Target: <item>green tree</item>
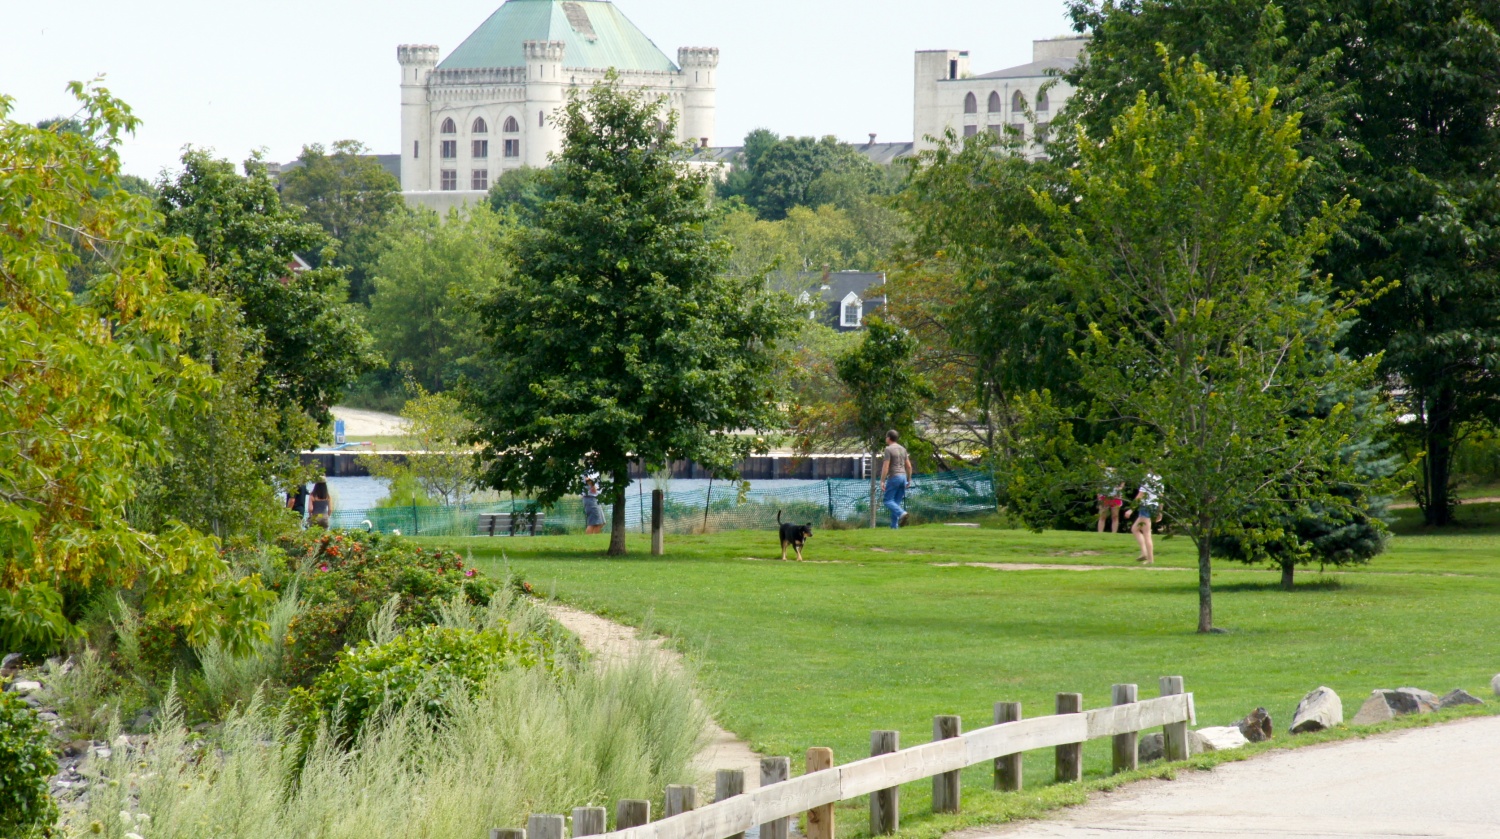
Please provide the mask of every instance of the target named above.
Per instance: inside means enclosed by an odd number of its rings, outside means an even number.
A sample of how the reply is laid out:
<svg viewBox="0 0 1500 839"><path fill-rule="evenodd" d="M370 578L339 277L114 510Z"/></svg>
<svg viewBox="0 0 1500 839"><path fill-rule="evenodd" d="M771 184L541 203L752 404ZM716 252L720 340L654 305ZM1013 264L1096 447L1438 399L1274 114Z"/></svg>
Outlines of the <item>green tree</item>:
<svg viewBox="0 0 1500 839"><path fill-rule="evenodd" d="M283 206L273 183L258 158L246 162L244 176L236 173L231 163L191 149L183 156L184 171L174 180L163 184L160 204L167 234L190 236L204 260L202 270L176 273L178 287L201 291L237 306L264 362L256 379L257 400L279 415L291 409L303 412L321 427L332 421L329 410L356 376L375 361L369 338L348 302L343 269L330 266L300 271L296 262L298 253L321 252L328 244L328 237L318 226L301 220L298 213ZM283 430L280 448L294 450L310 445L303 423L288 422Z"/></svg>
<svg viewBox="0 0 1500 839"><path fill-rule="evenodd" d="M299 165L282 175L282 197L286 203L303 209L307 219L319 225L337 244L331 264L346 269L351 299L364 304L371 294L370 278L379 255L382 229L404 209L398 180L384 168L362 143L351 140L334 142L331 153L318 143L304 147L298 159ZM315 264L320 264L323 254L321 248L300 252Z"/></svg>
<svg viewBox="0 0 1500 839"><path fill-rule="evenodd" d="M481 205L442 216L430 211L413 212L392 223L373 275L373 290L367 322L377 346L393 369L407 371L426 391L437 392L453 387L464 375L473 375L481 343L476 305L511 273L504 249L512 228L505 217Z"/></svg>
<svg viewBox="0 0 1500 839"><path fill-rule="evenodd" d="M765 219L773 221L783 219L793 207L833 203L846 208L871 195L889 194L891 190L888 176L863 154L832 136L816 139L809 137L779 138L761 129L747 137L745 149L718 193L724 198L740 196Z"/></svg>
<svg viewBox="0 0 1500 839"><path fill-rule="evenodd" d="M836 360L837 375L853 396L849 417L853 434L870 452L872 461L870 498L871 528L876 526L877 471L874 465L887 431L896 430L913 446L917 446L916 420L921 414L922 402L934 395L928 382L915 371L913 361L917 347L916 339L909 332L874 316L867 318L862 341Z"/></svg>
<svg viewBox="0 0 1500 839"><path fill-rule="evenodd" d="M513 210L522 217L532 217L552 196L547 170L530 167L520 167L504 171L491 185L488 197L490 207L497 213Z"/></svg>
<svg viewBox="0 0 1500 839"><path fill-rule="evenodd" d="M427 496L449 506L466 504L478 484L480 474L471 443L477 426L463 412L463 405L456 396L443 393L428 393L418 382L408 382L414 394L400 413L407 422L407 428L399 445L405 456L405 463L397 463L382 457L362 457L361 461L374 476L390 479L394 490L408 478L416 482Z"/></svg>
<svg viewBox="0 0 1500 839"><path fill-rule="evenodd" d="M1199 64L1168 63L1161 96L1138 100L1116 120L1109 137L1077 136L1077 168L1070 172L1073 199L1062 203L1043 193L1038 200L1054 225L1051 251L1055 267L1089 326L1079 349L1083 387L1095 400L1094 420L1117 423L1120 430L1095 449L1102 461L1160 475L1176 530L1194 541L1199 559L1199 632L1214 632L1211 583L1212 543L1218 535L1264 538L1275 534L1274 519L1296 502L1347 511L1352 505L1332 488L1362 480L1336 452L1363 424L1342 398L1372 384L1379 357L1356 361L1325 354L1349 320L1348 303L1333 303L1332 279L1309 268L1353 209L1347 201L1288 229L1284 216L1311 163L1297 153L1297 120L1274 112L1275 91L1256 91L1245 77L1221 79ZM1316 409L1327 399L1335 403L1325 412Z"/></svg>
<svg viewBox="0 0 1500 839"><path fill-rule="evenodd" d="M1402 427L1423 454L1417 497L1429 525L1443 525L1453 520L1452 456L1465 434L1500 421L1500 189L1490 174L1500 162L1500 123L1492 117L1500 107L1500 6L1461 0L1284 4L1231 0L1124 3L1079 1L1069 6L1076 26L1092 35L1088 59L1071 79L1079 90L1069 108L1095 133L1129 105L1136 91L1160 85L1153 71L1157 43L1178 55L1197 54L1211 68L1243 72L1280 88L1279 108L1303 115L1302 153L1316 160L1304 198L1292 206L1292 218L1309 216L1321 202L1348 196L1361 201L1362 211L1319 262L1347 291L1380 276L1400 286L1366 304L1346 343L1357 354L1383 353L1382 374L1415 422Z"/></svg>
<svg viewBox="0 0 1500 839"><path fill-rule="evenodd" d="M170 412L196 410L218 387L208 368L184 353L181 340L193 314L214 307L203 295L174 289L169 276L194 274L201 262L187 239L162 235L160 218L146 201L118 188L118 144L139 123L125 104L102 89L75 83L70 87L82 104L78 131L49 131L10 121L11 99L0 96L0 172L4 172L6 200L0 202L0 378L7 399L0 417L0 647L49 645L76 632L68 616L91 590L141 587L145 607L180 624L195 644L220 637L242 650L267 629L258 616L268 600L255 579L234 579L213 541L176 521L153 533L132 526L125 513L139 485L139 472L168 455L164 432ZM86 254L94 267L84 294L70 292L69 276Z"/></svg>
<svg viewBox="0 0 1500 839"><path fill-rule="evenodd" d="M785 301L761 291L758 282L723 277L725 247L705 231L710 212L706 176L682 170L670 112L660 101L620 91L614 76L585 95L572 98L558 119L564 148L555 158L552 181L556 196L538 212L534 225L518 231L509 250L517 276L502 284L481 310L493 372L469 394L487 464L486 481L496 489L534 491L544 504L581 489L584 471L601 471L606 499L613 500L612 556L625 553L625 505L631 460L658 466L675 459L692 459L729 478L752 442L731 432L772 427L771 347L792 327Z"/></svg>

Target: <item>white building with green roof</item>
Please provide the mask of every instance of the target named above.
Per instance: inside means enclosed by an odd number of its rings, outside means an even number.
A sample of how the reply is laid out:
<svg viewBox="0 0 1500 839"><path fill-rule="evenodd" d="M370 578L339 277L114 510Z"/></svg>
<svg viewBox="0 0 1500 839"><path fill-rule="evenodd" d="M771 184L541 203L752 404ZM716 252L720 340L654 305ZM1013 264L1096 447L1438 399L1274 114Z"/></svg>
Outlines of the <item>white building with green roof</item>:
<svg viewBox="0 0 1500 839"><path fill-rule="evenodd" d="M561 139L552 117L573 90L585 89L602 80L609 69L617 70L625 86L665 97L678 116L679 139L706 147L714 144L717 48L683 47L674 63L609 0L508 0L442 61L437 45L403 45L397 48L401 67L402 115L401 184L408 201L442 209L482 197L496 178L509 168L548 166L548 154L560 151Z"/></svg>

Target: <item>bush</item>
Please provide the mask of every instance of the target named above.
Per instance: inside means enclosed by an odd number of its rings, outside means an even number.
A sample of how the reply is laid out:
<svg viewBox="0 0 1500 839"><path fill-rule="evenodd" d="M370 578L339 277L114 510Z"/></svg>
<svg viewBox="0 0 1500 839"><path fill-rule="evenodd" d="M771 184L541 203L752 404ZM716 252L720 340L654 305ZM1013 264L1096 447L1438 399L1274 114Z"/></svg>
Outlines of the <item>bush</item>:
<svg viewBox="0 0 1500 839"><path fill-rule="evenodd" d="M306 698L297 702L311 705L309 724L325 719L334 723L342 739L351 740L371 717L383 710L392 714L412 705L434 721L445 719L453 696L473 694L495 671L521 667L554 670L556 663L553 647L545 635L515 636L504 627L483 630L430 626L406 631L382 645L367 641L343 656L338 666L320 676Z"/></svg>
<svg viewBox="0 0 1500 839"><path fill-rule="evenodd" d="M341 651L368 639L368 624L382 606L396 597L396 626L401 629L438 624L443 604L459 595L475 606L487 606L499 583L466 565L456 552L425 551L402 538L362 532L326 533L314 531L280 540L286 563L300 572L299 588L304 610L290 621L286 637L284 677L289 685L307 687L334 663Z"/></svg>
<svg viewBox="0 0 1500 839"><path fill-rule="evenodd" d="M29 839L53 836L58 813L56 805L49 792L49 780L59 769L50 748L50 735L26 703L13 693L0 693L0 835L9 839Z"/></svg>

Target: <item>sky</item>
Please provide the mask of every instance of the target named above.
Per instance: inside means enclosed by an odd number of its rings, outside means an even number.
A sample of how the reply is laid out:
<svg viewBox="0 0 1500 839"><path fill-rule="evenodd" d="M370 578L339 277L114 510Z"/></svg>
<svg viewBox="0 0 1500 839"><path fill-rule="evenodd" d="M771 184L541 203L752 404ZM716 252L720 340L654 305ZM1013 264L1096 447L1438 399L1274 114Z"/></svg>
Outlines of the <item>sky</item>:
<svg viewBox="0 0 1500 839"><path fill-rule="evenodd" d="M0 93L14 99L11 118L31 122L77 111L65 84L105 74L105 86L129 104L144 125L121 149L125 171L151 179L174 166L185 146L205 147L238 162L259 148L273 163L295 159L303 145L355 138L380 153L395 153L399 144L399 73L395 47L402 43L437 43L445 57L500 5L500 0L253 0L235 3L192 0L47 0L0 3ZM713 0L616 0L616 5L674 61L679 46L713 46L721 49L716 145L735 145L752 129L765 127L784 135L835 135L845 140L910 141L912 136L913 52L924 49L963 49L971 52L973 72L982 73L1030 62L1031 40L1069 33L1063 0L759 0L753 4Z"/></svg>

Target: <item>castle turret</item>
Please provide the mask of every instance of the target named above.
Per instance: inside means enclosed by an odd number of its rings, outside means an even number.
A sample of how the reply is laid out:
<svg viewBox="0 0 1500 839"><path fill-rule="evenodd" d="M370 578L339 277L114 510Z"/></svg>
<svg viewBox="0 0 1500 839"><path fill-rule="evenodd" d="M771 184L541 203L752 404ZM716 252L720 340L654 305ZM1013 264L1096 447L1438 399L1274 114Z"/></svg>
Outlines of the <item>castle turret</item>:
<svg viewBox="0 0 1500 839"><path fill-rule="evenodd" d="M403 191L423 191L432 189L432 158L435 150L427 147L431 134L431 123L428 81L439 60L439 48L434 45L400 45L398 49L398 61L401 66L401 101L402 105L400 178Z"/></svg>
<svg viewBox="0 0 1500 839"><path fill-rule="evenodd" d="M716 91L715 73L719 62L719 52L718 48L684 47L679 49L678 60L684 79L683 107L681 132L684 139L698 146L713 146L715 133Z"/></svg>
<svg viewBox="0 0 1500 839"><path fill-rule="evenodd" d="M948 112L943 106L940 91L941 82L967 78L970 74L969 52L956 50L917 51L915 58L915 75L914 140L918 150L932 148L932 144L926 140L930 136L940 138L948 126Z"/></svg>
<svg viewBox="0 0 1500 839"><path fill-rule="evenodd" d="M565 41L548 41L530 40L523 43L527 71L526 84L527 113L524 128L526 140L522 155L525 165L542 169L550 164L546 155L550 149L561 147L560 134L555 122L556 111L564 105L566 86L562 68L566 49Z"/></svg>

